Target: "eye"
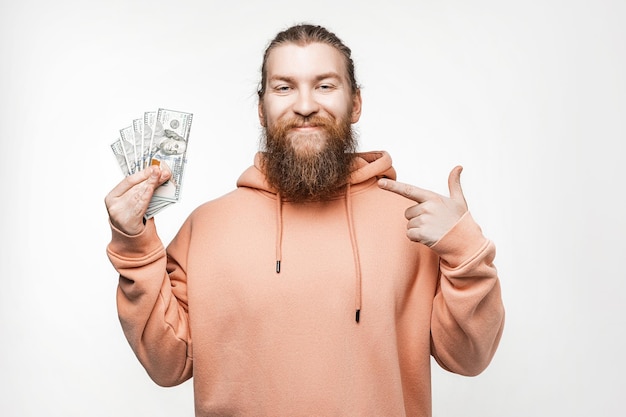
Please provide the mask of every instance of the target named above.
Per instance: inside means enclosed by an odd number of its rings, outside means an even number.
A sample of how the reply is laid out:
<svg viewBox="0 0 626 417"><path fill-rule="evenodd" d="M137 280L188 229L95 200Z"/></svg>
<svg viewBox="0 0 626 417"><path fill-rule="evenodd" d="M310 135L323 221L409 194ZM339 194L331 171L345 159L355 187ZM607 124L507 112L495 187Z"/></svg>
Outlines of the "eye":
<svg viewBox="0 0 626 417"><path fill-rule="evenodd" d="M282 93L290 91L290 86L286 85L278 85L273 88L276 92L280 92Z"/></svg>
<svg viewBox="0 0 626 417"><path fill-rule="evenodd" d="M329 91L334 89L334 87L332 84L324 83L325 84L321 84L317 87L322 91Z"/></svg>

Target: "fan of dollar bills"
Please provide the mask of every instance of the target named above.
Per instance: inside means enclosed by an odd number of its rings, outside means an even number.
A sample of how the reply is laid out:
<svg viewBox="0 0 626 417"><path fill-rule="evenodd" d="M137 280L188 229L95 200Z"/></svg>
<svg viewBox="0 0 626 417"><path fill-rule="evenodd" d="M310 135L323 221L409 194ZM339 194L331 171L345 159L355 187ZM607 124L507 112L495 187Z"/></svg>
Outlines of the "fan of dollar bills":
<svg viewBox="0 0 626 417"><path fill-rule="evenodd" d="M167 165L172 173L171 179L157 188L149 204L145 217L149 219L169 205L179 201L183 177L184 168L187 161L186 156L187 146L193 114L160 108L156 111L144 112L143 117L132 120L132 124L120 130L118 139L110 145L123 174L127 176L153 165Z"/></svg>

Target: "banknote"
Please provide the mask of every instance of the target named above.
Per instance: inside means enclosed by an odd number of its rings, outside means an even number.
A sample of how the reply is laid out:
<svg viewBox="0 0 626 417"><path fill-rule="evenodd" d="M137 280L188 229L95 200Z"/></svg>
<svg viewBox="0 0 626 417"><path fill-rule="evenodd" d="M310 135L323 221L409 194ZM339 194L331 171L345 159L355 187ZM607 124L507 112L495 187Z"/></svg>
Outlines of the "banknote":
<svg viewBox="0 0 626 417"><path fill-rule="evenodd" d="M155 123L157 111L148 111L143 113L143 141L142 148L143 168L147 167L150 162L150 155L153 153L151 147L152 131Z"/></svg>
<svg viewBox="0 0 626 417"><path fill-rule="evenodd" d="M132 124L134 141L135 145L135 152L137 164L137 170L142 170L145 165L145 159L143 147L143 117L133 119Z"/></svg>
<svg viewBox="0 0 626 417"><path fill-rule="evenodd" d="M120 138L119 138L110 145L117 162L124 176L130 175L128 166L128 162L126 154L124 150L124 147Z"/></svg>
<svg viewBox="0 0 626 417"><path fill-rule="evenodd" d="M134 130L132 125L125 127L119 131L122 143L123 143L125 152L126 152L128 167L131 175L139 170L138 166L137 151L136 147L134 134Z"/></svg>
<svg viewBox="0 0 626 417"><path fill-rule="evenodd" d="M183 112L159 107L156 111L145 111L141 117L133 118L131 124L119 130L119 138L110 145L122 173L127 176L153 165L158 165L168 168L172 174L170 179L156 189L149 204L145 217L150 218L168 206L180 200L184 171L187 161L187 146L193 117L193 113Z"/></svg>
<svg viewBox="0 0 626 417"><path fill-rule="evenodd" d="M174 202L168 201L161 201L153 199L150 202L148 207L144 216L147 220L153 217L158 213L168 206L172 204L174 204Z"/></svg>
<svg viewBox="0 0 626 417"><path fill-rule="evenodd" d="M186 156L187 146L193 115L189 113L160 108L157 111L156 117L152 129L150 161L150 165L159 165L164 164L172 171L171 179L156 189L153 196L158 199L175 202L179 200L182 187L184 170L186 163Z"/></svg>

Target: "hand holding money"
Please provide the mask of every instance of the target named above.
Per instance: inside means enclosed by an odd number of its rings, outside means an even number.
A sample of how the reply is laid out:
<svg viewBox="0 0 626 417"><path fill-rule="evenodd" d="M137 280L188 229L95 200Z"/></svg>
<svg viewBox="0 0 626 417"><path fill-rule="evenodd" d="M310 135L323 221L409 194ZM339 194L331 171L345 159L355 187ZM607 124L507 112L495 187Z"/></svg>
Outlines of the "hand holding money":
<svg viewBox="0 0 626 417"><path fill-rule="evenodd" d="M167 165L171 174L168 179L151 192L151 198L144 215L146 219L150 218L167 206L180 200L184 168L186 164L186 151L193 114L160 108L156 111L145 112L141 118L133 119L132 124L120 130L120 136L111 146L123 174L127 177L146 170L152 166Z"/></svg>
<svg viewBox="0 0 626 417"><path fill-rule="evenodd" d="M152 166L128 176L117 185L105 198L105 203L111 223L119 230L129 235L135 235L141 233L144 227L144 215L157 188L171 177L171 171L166 167Z"/></svg>

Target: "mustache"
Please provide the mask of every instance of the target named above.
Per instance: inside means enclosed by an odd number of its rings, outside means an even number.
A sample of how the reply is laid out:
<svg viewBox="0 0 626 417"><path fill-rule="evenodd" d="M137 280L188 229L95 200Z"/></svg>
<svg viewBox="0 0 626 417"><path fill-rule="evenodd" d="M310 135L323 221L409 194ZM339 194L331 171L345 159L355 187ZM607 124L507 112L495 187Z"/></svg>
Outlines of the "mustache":
<svg viewBox="0 0 626 417"><path fill-rule="evenodd" d="M310 127L334 127L336 123L334 119L323 117L318 115L308 116L309 117L296 116L286 120L282 121L279 125L280 129L284 130L288 130L293 128Z"/></svg>

